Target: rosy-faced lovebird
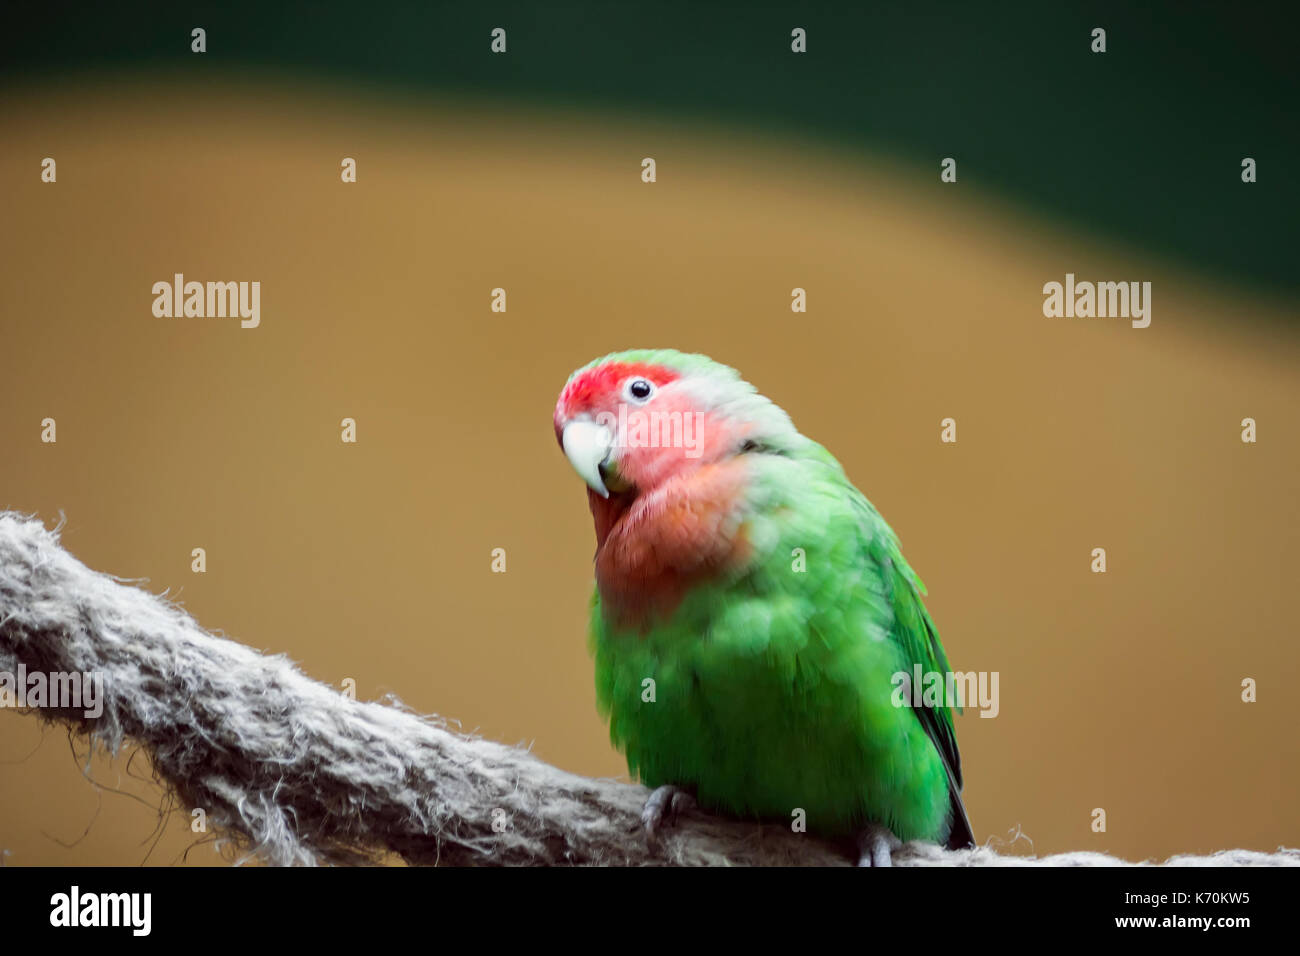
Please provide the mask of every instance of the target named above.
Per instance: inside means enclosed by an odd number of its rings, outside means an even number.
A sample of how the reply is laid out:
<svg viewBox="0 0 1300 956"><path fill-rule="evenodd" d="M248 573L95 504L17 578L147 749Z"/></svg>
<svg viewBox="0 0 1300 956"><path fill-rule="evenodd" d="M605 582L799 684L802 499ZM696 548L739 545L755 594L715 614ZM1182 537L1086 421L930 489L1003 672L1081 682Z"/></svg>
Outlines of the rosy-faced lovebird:
<svg viewBox="0 0 1300 956"><path fill-rule="evenodd" d="M828 451L796 430L787 414L733 370L702 356L667 350L634 350L604 356L571 374L553 411L556 436L571 465L585 481L596 535L595 588L589 620L598 705L632 774L653 789L642 818L651 841L691 804L735 817L805 822L809 832L854 840L861 865L887 865L901 841L923 838L956 848L974 845L972 831L961 801L961 769L951 710L945 703L915 704L910 685L917 664L926 675L950 673L946 655L922 598L924 586L902 555L896 535Z"/></svg>

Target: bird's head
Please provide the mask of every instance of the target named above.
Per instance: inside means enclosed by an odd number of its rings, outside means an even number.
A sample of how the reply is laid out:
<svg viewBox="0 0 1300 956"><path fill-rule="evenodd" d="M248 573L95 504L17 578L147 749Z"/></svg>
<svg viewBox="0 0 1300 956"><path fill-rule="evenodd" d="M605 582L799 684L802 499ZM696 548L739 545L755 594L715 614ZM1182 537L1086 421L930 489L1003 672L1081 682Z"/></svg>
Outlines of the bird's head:
<svg viewBox="0 0 1300 956"><path fill-rule="evenodd" d="M599 536L603 519L612 522L639 496L653 491L669 482L755 448L776 449L798 437L785 413L761 395L734 370L702 356L667 350L634 350L607 355L574 372L559 395L554 414L555 436L572 466L587 484Z"/></svg>

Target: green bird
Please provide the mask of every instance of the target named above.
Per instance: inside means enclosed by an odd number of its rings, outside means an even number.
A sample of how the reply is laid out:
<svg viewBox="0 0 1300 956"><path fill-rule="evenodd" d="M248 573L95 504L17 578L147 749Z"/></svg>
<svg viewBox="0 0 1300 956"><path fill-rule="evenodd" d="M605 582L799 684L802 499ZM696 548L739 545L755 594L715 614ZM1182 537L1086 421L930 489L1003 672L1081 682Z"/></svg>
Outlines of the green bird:
<svg viewBox="0 0 1300 956"><path fill-rule="evenodd" d="M913 703L913 674L949 674L948 661L922 597L926 589L902 555L896 535L827 450L798 432L786 413L730 369L706 357L669 350L636 350L610 354L572 373L553 412L556 436L567 458L585 482L596 534L595 587L589 622L598 704L632 773L653 790L642 819L651 841L690 804L737 817L790 821L802 814L809 832L855 839L860 865L888 865L901 840L924 839L959 848L973 845L973 833L960 797L962 774L951 709L945 702Z"/></svg>

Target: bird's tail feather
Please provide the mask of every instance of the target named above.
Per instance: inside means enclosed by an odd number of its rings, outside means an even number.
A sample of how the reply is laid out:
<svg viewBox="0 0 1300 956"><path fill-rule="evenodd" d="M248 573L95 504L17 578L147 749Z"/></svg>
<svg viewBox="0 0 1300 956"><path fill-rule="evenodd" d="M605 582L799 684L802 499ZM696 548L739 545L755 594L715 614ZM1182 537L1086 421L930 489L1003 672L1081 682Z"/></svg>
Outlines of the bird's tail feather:
<svg viewBox="0 0 1300 956"><path fill-rule="evenodd" d="M950 781L949 787L952 821L948 838L946 845L948 849L967 849L976 847L972 828L963 803L960 794Z"/></svg>

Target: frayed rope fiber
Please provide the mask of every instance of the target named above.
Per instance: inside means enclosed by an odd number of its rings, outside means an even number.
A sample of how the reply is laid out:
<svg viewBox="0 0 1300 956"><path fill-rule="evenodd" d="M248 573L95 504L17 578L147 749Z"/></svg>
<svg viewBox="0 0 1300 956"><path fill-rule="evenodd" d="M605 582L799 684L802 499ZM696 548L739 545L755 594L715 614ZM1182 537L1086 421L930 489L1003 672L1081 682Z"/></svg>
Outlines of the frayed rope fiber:
<svg viewBox="0 0 1300 956"><path fill-rule="evenodd" d="M61 547L56 533L29 516L3 511L0 515L0 672L93 673L103 677L103 713L90 719L80 710L34 707L45 720L64 723L114 754L131 741L148 753L158 779L188 807L204 809L208 822L250 856L275 865L375 862L392 852L412 864L843 865L852 861L849 850L774 824L762 825L689 812L655 849L648 846L639 823L645 787L583 778L550 766L524 750L449 731L440 719L417 716L395 703L359 702L307 677L282 655L269 656L205 632L188 614L160 598L88 568ZM1094 853L1071 853L1039 859L1000 855L990 848L952 852L930 844L910 843L894 855L895 865L1122 864L1117 859ZM1270 854L1233 850L1206 857L1177 856L1168 863L1185 865L1300 864L1300 850Z"/></svg>

